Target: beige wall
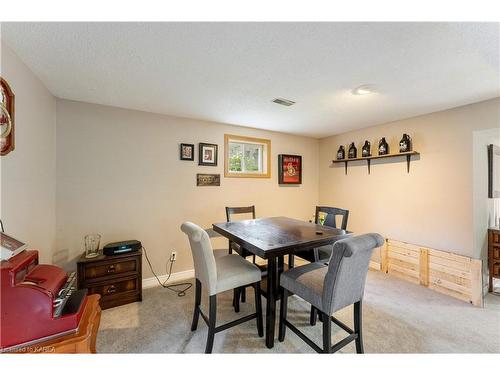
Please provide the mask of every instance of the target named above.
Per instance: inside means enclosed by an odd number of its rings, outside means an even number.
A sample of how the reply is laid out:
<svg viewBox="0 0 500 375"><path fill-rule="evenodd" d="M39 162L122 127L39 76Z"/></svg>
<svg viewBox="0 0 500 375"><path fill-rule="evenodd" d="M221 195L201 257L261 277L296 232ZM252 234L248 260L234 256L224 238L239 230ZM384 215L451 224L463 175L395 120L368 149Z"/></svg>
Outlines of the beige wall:
<svg viewBox="0 0 500 375"><path fill-rule="evenodd" d="M478 257L480 249L474 250L473 200L473 130L498 128L500 124L500 98L400 121L376 126L320 140L320 183L319 196L321 204L343 207L350 209L349 228L357 233L376 231L387 237L470 256ZM390 144L392 152L398 152L398 144L404 132L413 136L414 150L421 152L420 159L412 162L410 173L406 172L406 162L373 162L370 176L364 161L352 165L345 176L343 165L331 163L340 144L347 145L354 140L360 153L362 143L367 139L377 148L380 137L385 136Z"/></svg>
<svg viewBox="0 0 500 375"><path fill-rule="evenodd" d="M15 95L15 150L7 155L1 157L1 196L0 205L1 217L5 225L6 232L28 243L29 247L40 250L42 262L51 262L53 249L55 244L55 193L56 185L55 170L56 166L55 141L55 99L37 78L12 51L2 42L1 47L1 76L8 81Z"/></svg>
<svg viewBox="0 0 500 375"><path fill-rule="evenodd" d="M95 232L102 234L104 243L133 238L142 240L158 273L165 274L165 265L171 250L178 250L178 259L174 272L192 269L192 262L187 240L178 228L183 221L190 220L206 228L215 222L225 221L224 206L256 204L257 216L273 216L282 215L305 219L311 218L318 200L318 140L246 128L173 117L63 100L57 100L57 256L59 264L69 263L83 251L82 239L85 234ZM223 178L223 142L225 133L266 138L272 141L272 177L268 179ZM280 187L277 182L277 156L280 152L303 155L303 185ZM219 147L218 167L198 166L196 161L179 161L179 143L217 143ZM196 187L196 173L221 173L221 187ZM152 276L145 263L144 277ZM227 241L218 241L217 246L227 246Z"/></svg>
<svg viewBox="0 0 500 375"><path fill-rule="evenodd" d="M191 259L186 240L177 229L181 222L190 219L205 227L214 222L224 220L224 205L256 204L258 216L285 215L309 220L317 203L350 208L350 228L356 232L377 231L388 237L475 257L479 257L484 246L483 226L498 210L498 202L485 201L480 195L485 174L482 167L481 144L489 142L489 134L496 134L500 123L500 99L493 100L361 130L320 140L213 123L62 100L55 100L42 84L8 47L1 44L1 73L10 83L16 95L16 151L1 159L1 214L8 232L28 242L31 248L40 248L42 262L54 262L72 269L74 260L83 250L82 236L91 232L102 233L104 242L132 238L141 239L147 248L158 273L165 274L165 263L171 250L178 250L177 271L191 269ZM223 133L262 137L272 139L272 179L222 179L221 187L195 187L195 174L201 172L223 174ZM372 174L368 175L364 163L350 167L347 177L341 165L332 167L331 162L339 145L355 141L360 149L362 142L368 138L375 147L380 136L386 136L394 151L403 131L413 135L415 149L421 152L420 160L412 162L410 175L406 173L405 163L377 162L372 167ZM219 167L198 167L197 162L178 161L178 145L182 143L210 142L219 144ZM304 156L303 186L278 187L276 179L278 153L296 153ZM218 240L216 246L226 246L226 241ZM145 276L151 275L146 267Z"/></svg>

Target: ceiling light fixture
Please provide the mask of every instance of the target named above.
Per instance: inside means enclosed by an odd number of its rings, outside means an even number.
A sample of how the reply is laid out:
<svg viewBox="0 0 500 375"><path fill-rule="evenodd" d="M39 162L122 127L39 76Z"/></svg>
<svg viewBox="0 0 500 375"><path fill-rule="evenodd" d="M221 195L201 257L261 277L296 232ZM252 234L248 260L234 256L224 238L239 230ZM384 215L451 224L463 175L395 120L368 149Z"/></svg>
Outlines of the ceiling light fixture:
<svg viewBox="0 0 500 375"><path fill-rule="evenodd" d="M296 102L287 99L279 98L275 98L275 99L271 101L274 102L274 103L286 106L291 106L295 104Z"/></svg>
<svg viewBox="0 0 500 375"><path fill-rule="evenodd" d="M352 90L352 94L357 95L366 95L371 94L375 92L375 88L373 85L365 84L360 86L359 86Z"/></svg>

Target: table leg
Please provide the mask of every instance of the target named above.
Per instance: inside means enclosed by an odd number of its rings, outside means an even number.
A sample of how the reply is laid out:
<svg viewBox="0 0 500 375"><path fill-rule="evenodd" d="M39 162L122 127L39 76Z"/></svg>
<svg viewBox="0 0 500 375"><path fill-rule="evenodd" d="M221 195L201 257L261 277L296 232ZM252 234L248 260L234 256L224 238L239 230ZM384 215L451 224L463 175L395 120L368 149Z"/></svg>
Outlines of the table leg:
<svg viewBox="0 0 500 375"><path fill-rule="evenodd" d="M276 309L276 291L277 269L276 258L273 257L268 259L267 291L266 310L266 346L269 348L273 348L274 344L275 325Z"/></svg>

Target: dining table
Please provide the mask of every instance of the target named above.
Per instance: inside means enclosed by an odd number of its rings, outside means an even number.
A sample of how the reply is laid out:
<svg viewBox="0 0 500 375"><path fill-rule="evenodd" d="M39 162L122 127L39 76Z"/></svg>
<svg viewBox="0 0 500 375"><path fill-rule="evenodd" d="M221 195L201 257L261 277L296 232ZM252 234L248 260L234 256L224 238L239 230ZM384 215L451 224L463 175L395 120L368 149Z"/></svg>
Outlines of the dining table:
<svg viewBox="0 0 500 375"><path fill-rule="evenodd" d="M352 232L287 217L267 217L257 219L218 223L212 225L213 230L222 236L236 243L246 250L260 258L267 260L267 277L263 278L263 294L266 298L266 345L269 349L274 346L276 319L276 307L279 296L279 277L285 268L284 263L284 255L292 255L297 251L309 250L334 243L338 240L351 236Z"/></svg>

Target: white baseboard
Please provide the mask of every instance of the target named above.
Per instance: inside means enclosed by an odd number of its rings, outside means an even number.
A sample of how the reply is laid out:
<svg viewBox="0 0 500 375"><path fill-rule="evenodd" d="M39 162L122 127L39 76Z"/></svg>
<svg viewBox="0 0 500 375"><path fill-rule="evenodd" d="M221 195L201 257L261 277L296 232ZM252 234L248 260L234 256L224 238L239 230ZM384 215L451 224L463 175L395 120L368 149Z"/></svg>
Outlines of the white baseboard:
<svg viewBox="0 0 500 375"><path fill-rule="evenodd" d="M190 279L194 278L195 274L194 269L182 271L171 274L167 285L170 284L184 281ZM157 286L159 286L157 279L155 277L151 277L142 280L142 288L145 289ZM167 279L168 275L162 275L158 277L163 284Z"/></svg>

